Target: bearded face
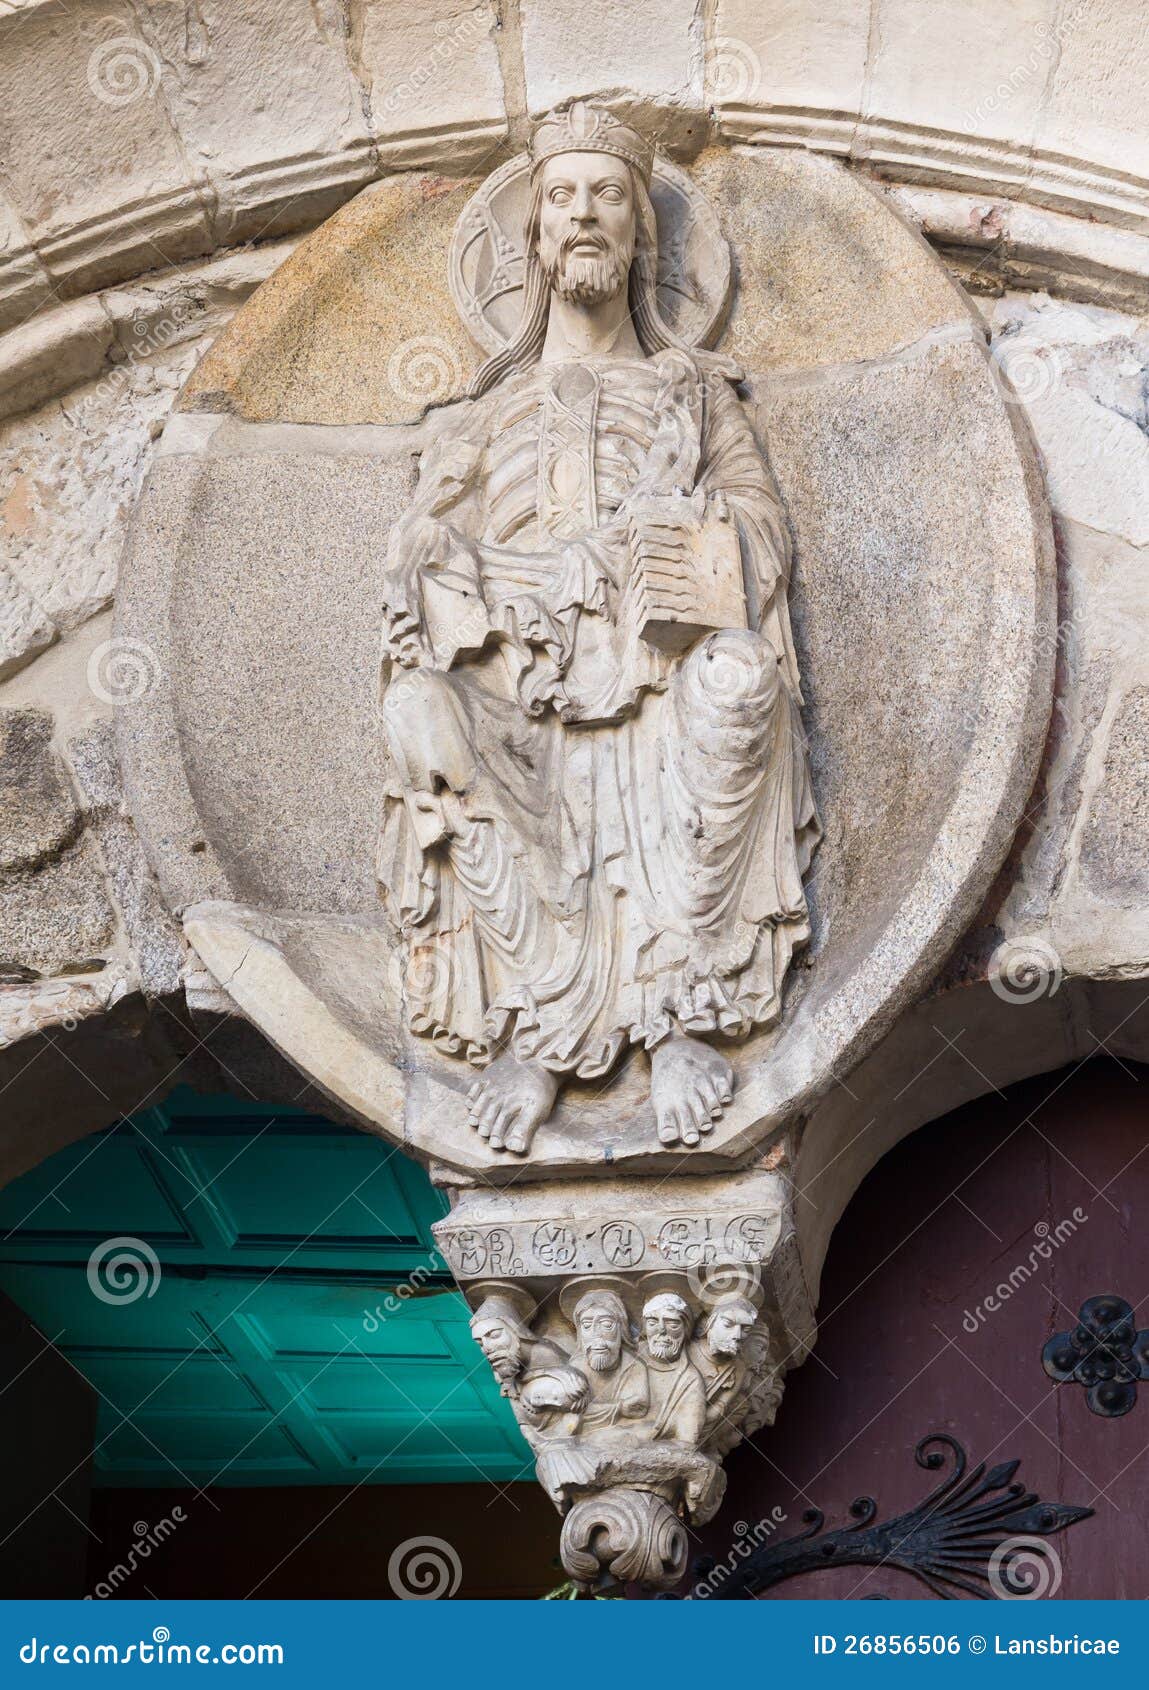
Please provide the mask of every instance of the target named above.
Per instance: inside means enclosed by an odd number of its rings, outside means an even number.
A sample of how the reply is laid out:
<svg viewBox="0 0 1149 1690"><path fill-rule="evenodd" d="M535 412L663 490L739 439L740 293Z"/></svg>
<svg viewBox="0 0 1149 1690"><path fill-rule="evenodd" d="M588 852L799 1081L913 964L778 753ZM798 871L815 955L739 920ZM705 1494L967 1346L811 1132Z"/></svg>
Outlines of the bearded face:
<svg viewBox="0 0 1149 1690"><path fill-rule="evenodd" d="M713 1313L706 1334L706 1345L713 1357L731 1359L738 1356L749 1328L753 1321L753 1311L738 1309L728 1310L720 1307Z"/></svg>
<svg viewBox="0 0 1149 1690"><path fill-rule="evenodd" d="M589 308L611 299L626 287L635 247L635 211L633 186L628 165L608 154L564 154L546 161L542 169L538 255L549 287L561 299Z"/></svg>
<svg viewBox="0 0 1149 1690"><path fill-rule="evenodd" d="M644 1335L650 1355L658 1361L675 1361L681 1353L686 1342L687 1332L685 1321L676 1315L668 1313L644 1316Z"/></svg>
<svg viewBox="0 0 1149 1690"><path fill-rule="evenodd" d="M472 1329L474 1337L498 1380L503 1381L515 1378L522 1365L522 1346L520 1340L502 1320L492 1319L475 1324Z"/></svg>
<svg viewBox="0 0 1149 1690"><path fill-rule="evenodd" d="M610 1372L618 1363L621 1357L622 1339L621 1325L615 1316L602 1309L588 1311L578 1319L579 1346L588 1365L594 1372Z"/></svg>

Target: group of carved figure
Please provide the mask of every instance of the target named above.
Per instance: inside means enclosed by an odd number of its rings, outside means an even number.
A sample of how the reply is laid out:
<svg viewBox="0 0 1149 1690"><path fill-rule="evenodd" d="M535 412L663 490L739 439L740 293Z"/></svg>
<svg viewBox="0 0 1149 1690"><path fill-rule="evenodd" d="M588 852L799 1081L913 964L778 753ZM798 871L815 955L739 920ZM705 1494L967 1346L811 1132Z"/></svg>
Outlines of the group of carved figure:
<svg viewBox="0 0 1149 1690"><path fill-rule="evenodd" d="M724 1294L699 1313L676 1291L660 1289L644 1301L636 1332L621 1293L602 1284L563 1299L572 1332L567 1342L531 1330L532 1299L514 1285L489 1291L472 1318L471 1328L536 1455L540 1480L561 1510L602 1478L604 1462L629 1483L655 1490L695 1519L706 1516L721 1474L717 1462L746 1436L772 1421L782 1391L777 1367L771 1363L770 1337L748 1295Z"/></svg>

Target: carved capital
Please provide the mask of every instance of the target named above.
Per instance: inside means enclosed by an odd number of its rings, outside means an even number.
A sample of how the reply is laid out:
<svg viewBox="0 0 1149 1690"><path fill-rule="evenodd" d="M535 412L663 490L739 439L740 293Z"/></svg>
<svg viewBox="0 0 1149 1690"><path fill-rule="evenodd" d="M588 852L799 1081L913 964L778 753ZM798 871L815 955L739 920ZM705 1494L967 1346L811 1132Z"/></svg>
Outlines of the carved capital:
<svg viewBox="0 0 1149 1690"><path fill-rule="evenodd" d="M564 1519L561 1548L567 1573L586 1588L610 1579L669 1589L686 1570L686 1526L705 1524L719 1508L726 1484L721 1461L744 1437L774 1422L787 1369L803 1359L813 1339L812 1316L790 1222L787 1182L777 1173L759 1172L720 1180L692 1178L668 1192L635 1180L604 1187L536 1186L518 1194L468 1190L435 1230L439 1246L458 1277L473 1310L471 1326L535 1456L537 1477Z"/></svg>

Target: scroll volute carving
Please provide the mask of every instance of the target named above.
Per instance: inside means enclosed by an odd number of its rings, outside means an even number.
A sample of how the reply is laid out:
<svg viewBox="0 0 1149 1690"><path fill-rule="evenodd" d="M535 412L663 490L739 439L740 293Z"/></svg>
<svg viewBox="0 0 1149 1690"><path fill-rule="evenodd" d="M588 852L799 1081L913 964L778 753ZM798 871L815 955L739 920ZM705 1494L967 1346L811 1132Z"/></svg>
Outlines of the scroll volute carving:
<svg viewBox="0 0 1149 1690"><path fill-rule="evenodd" d="M761 1322L755 1288L732 1291L696 1285L692 1276L660 1273L634 1283L603 1277L574 1279L540 1305L523 1287L498 1281L474 1287L472 1329L536 1457L537 1477L565 1519L560 1550L570 1577L589 1588L606 1578L670 1588L686 1571L687 1525L703 1525L717 1511L726 1485L721 1460L747 1433L772 1422L781 1394L781 1369L769 1329Z"/></svg>

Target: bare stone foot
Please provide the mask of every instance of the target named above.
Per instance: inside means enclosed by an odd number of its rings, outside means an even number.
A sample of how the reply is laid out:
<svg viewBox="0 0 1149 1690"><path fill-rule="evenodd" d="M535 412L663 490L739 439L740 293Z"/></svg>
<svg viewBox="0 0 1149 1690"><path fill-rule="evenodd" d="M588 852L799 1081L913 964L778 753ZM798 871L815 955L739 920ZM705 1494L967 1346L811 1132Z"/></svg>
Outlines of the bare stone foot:
<svg viewBox="0 0 1149 1690"><path fill-rule="evenodd" d="M508 1052L497 1059L468 1090L469 1122L493 1148L523 1155L529 1150L535 1131L550 1115L558 1090L558 1078L539 1065L520 1061Z"/></svg>
<svg viewBox="0 0 1149 1690"><path fill-rule="evenodd" d="M680 1142L687 1146L698 1145L701 1135L710 1132L733 1097L734 1079L732 1067L720 1051L696 1039L675 1035L657 1046L652 1055L651 1098L655 1113L660 1141L668 1145Z"/></svg>

